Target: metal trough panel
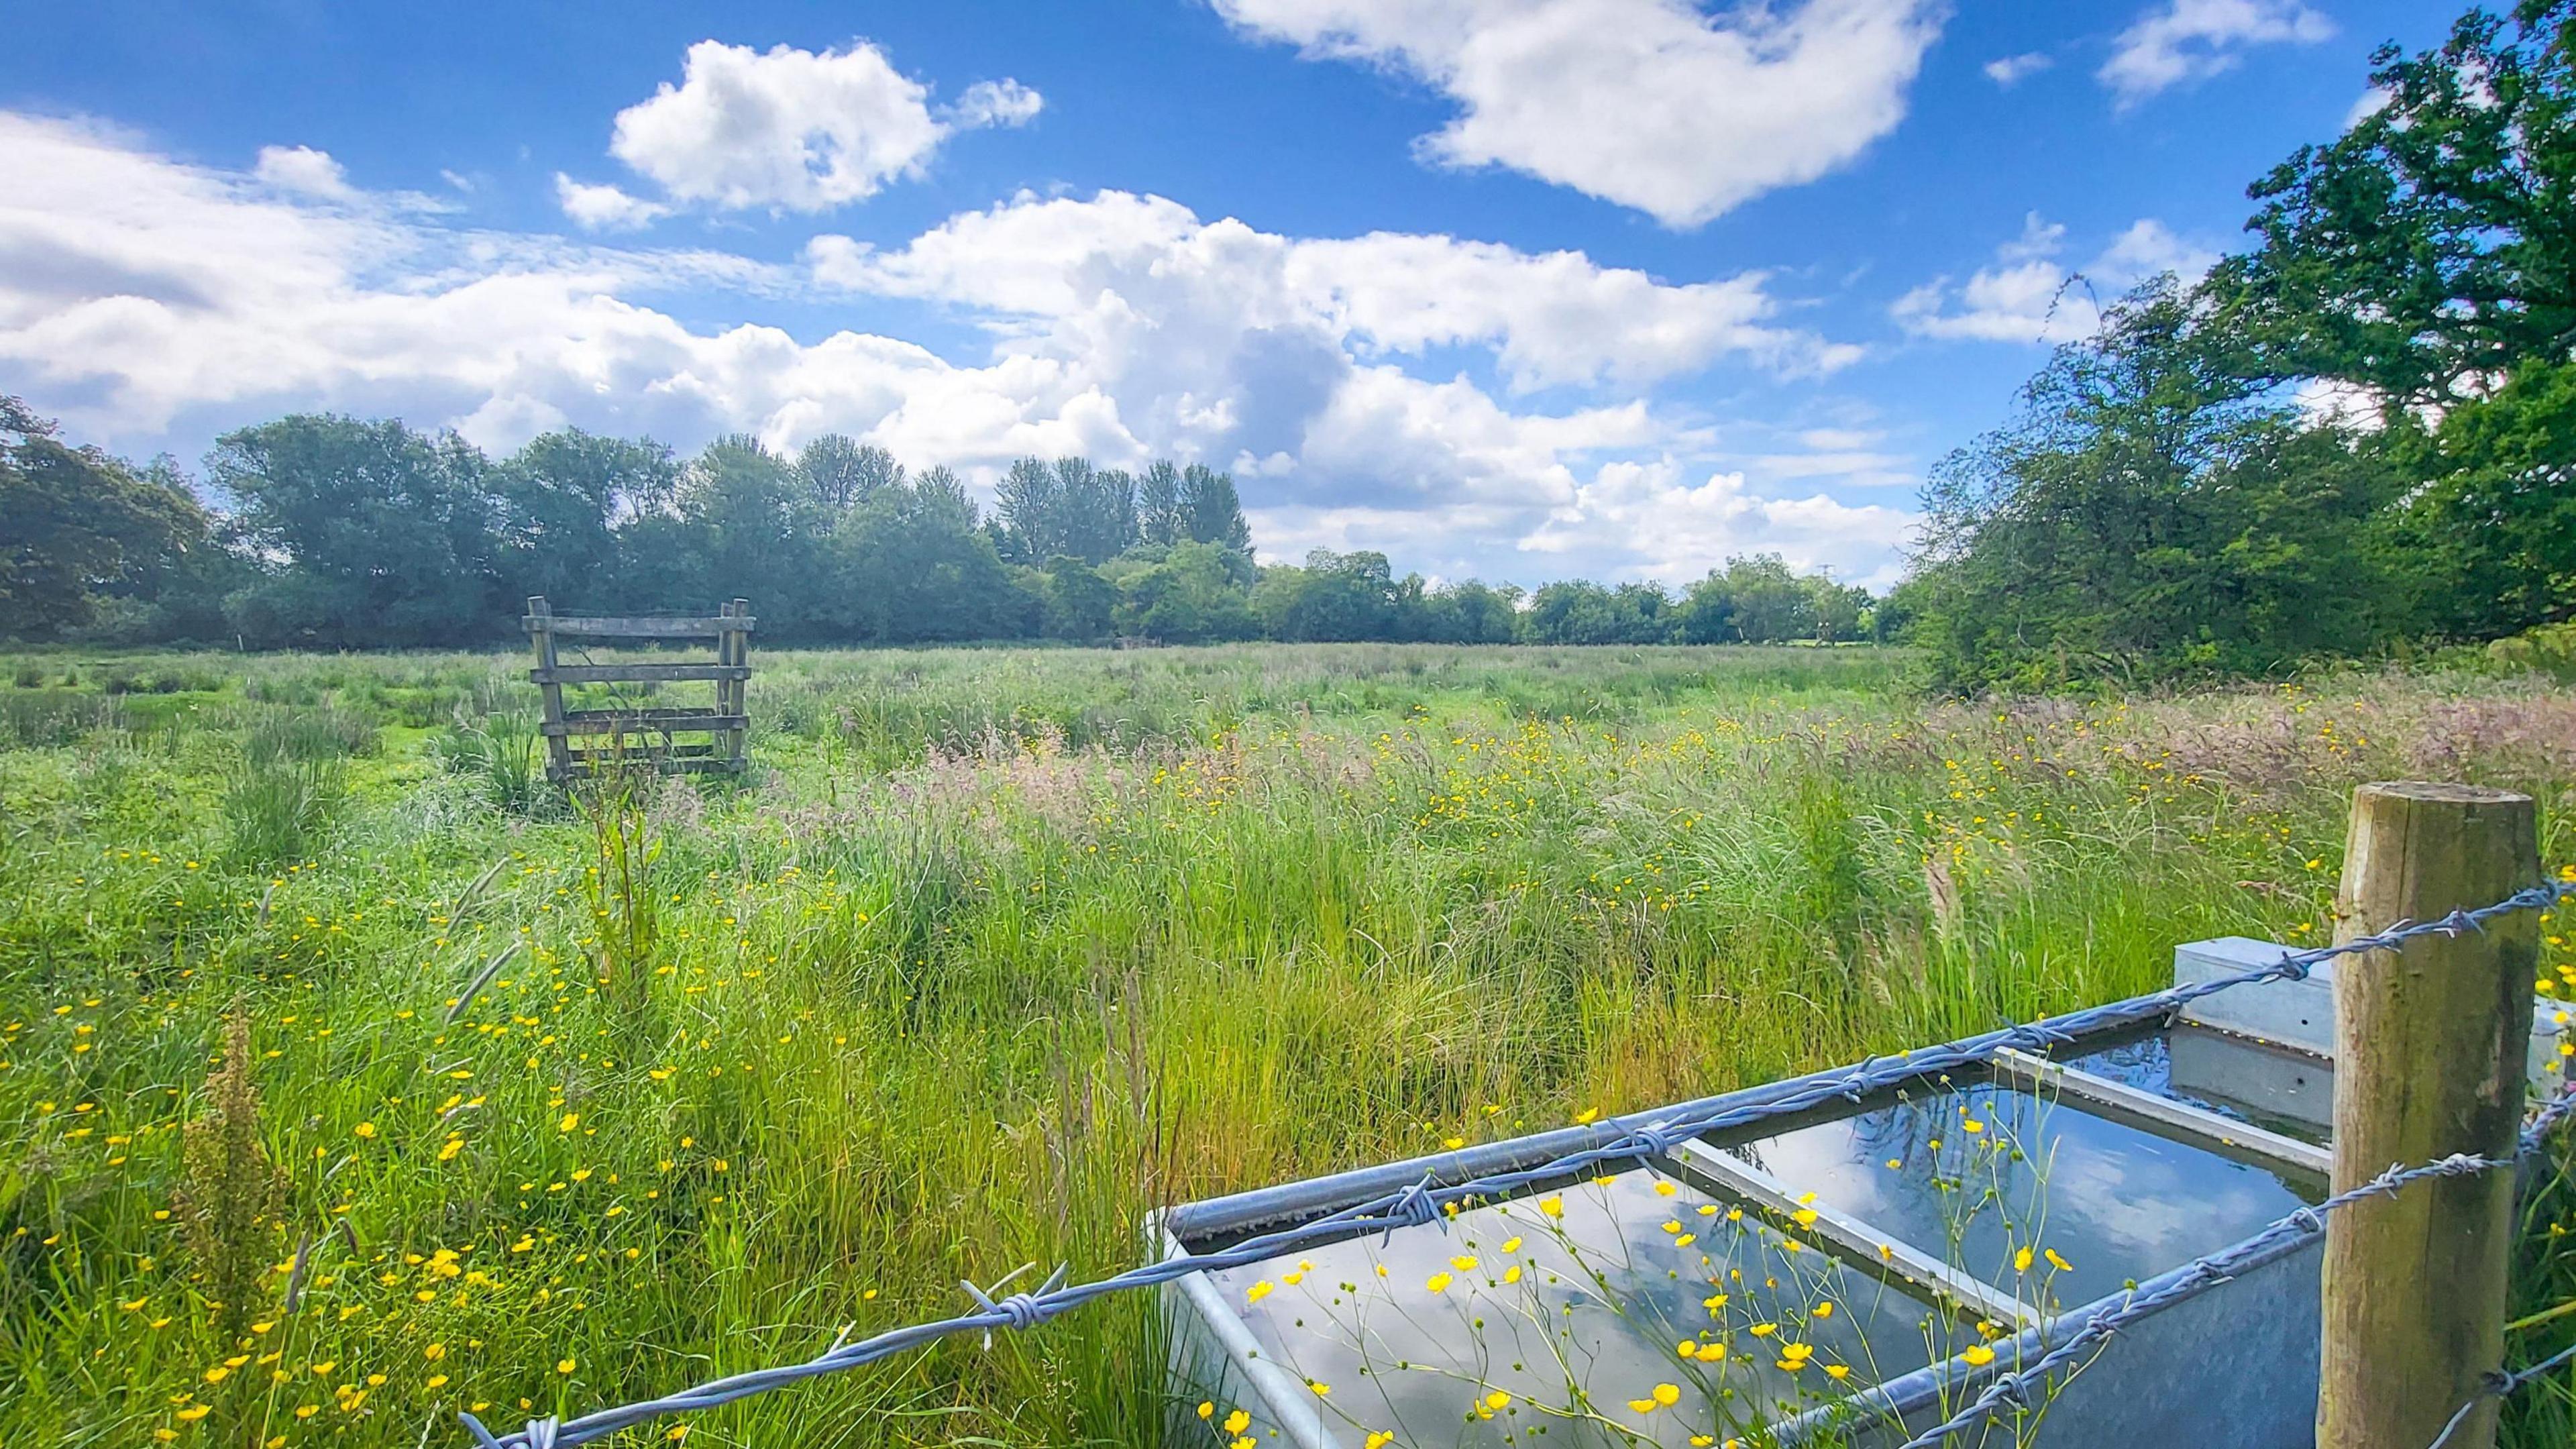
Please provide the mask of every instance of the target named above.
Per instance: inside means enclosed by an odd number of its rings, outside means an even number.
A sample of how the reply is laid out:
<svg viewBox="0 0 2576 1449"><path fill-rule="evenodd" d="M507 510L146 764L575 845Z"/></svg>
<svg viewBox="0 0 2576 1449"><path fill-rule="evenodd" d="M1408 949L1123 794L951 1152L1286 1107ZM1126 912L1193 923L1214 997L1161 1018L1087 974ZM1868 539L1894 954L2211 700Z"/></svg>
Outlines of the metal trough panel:
<svg viewBox="0 0 2576 1449"><path fill-rule="evenodd" d="M2330 1062L2334 1051L2335 961L2316 964L2303 980L2278 980L2243 986L2202 998L2182 1009L2181 1020L2284 1046ZM2175 950L2175 985L2192 984L2277 963L2292 947L2241 937L2228 937L2183 944ZM2530 1080L2547 1088L2557 1083L2564 1069L2560 1035L2572 1025L2568 1004L2537 996L2527 1059Z"/></svg>
<svg viewBox="0 0 2576 1449"><path fill-rule="evenodd" d="M2036 1449L2100 1449L2193 1444L2239 1449L2313 1449L2319 1376L2321 1235L2289 1238L2231 1280L2137 1320L2060 1378L2035 1422L2006 1420L1985 1439ZM1956 1359L1909 1374L1854 1397L1849 1408L1829 1407L1780 1427L1781 1445L1829 1444L1857 1449L1887 1449L1944 1421L2002 1373L2036 1359L2125 1292L2065 1313L2048 1325L1995 1345L1996 1361L1980 1368ZM2140 1284L2143 1293L2180 1278L2179 1269ZM1874 1422L1863 1422L1865 1410L1880 1411Z"/></svg>
<svg viewBox="0 0 2576 1449"><path fill-rule="evenodd" d="M2094 1114L2199 1145L2223 1156L2254 1159L2322 1178L2332 1175L2332 1153L2326 1149L2244 1122L2235 1122L2190 1105L2043 1058L2008 1050L1999 1054L1994 1065L1998 1075L2060 1100L2077 1102Z"/></svg>
<svg viewBox="0 0 2576 1449"><path fill-rule="evenodd" d="M1291 1376L1263 1356L1260 1345L1237 1312L1205 1274L1191 1274L1159 1289L1168 1328L1168 1372L1174 1400L1173 1443L1204 1443L1210 1429L1198 1423L1192 1404L1208 1402L1220 1416L1239 1406L1252 1417L1246 1433L1261 1443L1287 1449L1338 1449L1339 1442L1312 1396ZM1148 1222L1148 1237L1167 1258L1186 1254L1182 1243L1167 1230L1168 1214L1157 1213Z"/></svg>
<svg viewBox="0 0 2576 1449"><path fill-rule="evenodd" d="M1801 1203L1786 1186L1759 1169L1695 1140L1679 1144L1671 1157L1675 1174L1787 1217L1803 1210L1815 1216L1807 1231L1829 1248L1862 1263L1878 1264L1919 1287L1936 1302L1948 1302L1975 1315L2009 1323L2034 1323L2035 1313L1984 1282L1828 1206Z"/></svg>

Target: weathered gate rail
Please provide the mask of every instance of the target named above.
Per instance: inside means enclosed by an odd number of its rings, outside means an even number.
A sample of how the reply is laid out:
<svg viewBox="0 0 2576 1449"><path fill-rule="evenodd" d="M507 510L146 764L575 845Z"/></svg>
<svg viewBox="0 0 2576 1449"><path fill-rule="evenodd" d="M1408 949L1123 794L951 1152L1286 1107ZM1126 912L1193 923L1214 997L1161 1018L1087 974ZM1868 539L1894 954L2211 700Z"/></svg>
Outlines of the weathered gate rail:
<svg viewBox="0 0 2576 1449"><path fill-rule="evenodd" d="M549 779L560 783L577 775L596 774L604 766L649 763L663 773L738 773L744 766L749 635L756 625L747 600L738 597L722 605L714 617L595 617L554 615L546 596L530 596L524 621L536 659L530 677L541 689ZM712 706L648 707L633 705L565 710L564 685L707 681L715 686ZM662 642L713 639L716 657L710 661L634 661L561 663L558 641ZM680 741L678 735L705 735L704 740Z"/></svg>

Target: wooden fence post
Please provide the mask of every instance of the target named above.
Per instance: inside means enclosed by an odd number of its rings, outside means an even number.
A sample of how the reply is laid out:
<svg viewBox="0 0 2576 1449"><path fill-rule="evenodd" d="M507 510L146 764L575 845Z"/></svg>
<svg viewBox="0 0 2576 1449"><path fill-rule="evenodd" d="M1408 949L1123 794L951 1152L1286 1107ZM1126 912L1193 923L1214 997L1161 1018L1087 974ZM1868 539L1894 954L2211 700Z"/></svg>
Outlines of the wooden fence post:
<svg viewBox="0 0 2576 1449"><path fill-rule="evenodd" d="M2323 1337L2317 1443L2341 1449L2424 1449L2502 1359L2515 1188L2510 1169L2414 1183L2393 1196L2359 1201L2328 1218L2323 1275ZM2335 961L2334 1190L2357 1186L2394 1165L2414 1165L2459 1152L2510 1159L2524 1112L2537 924L2528 911L2488 922L2483 932L2417 937L2403 946ZM2339 941L2492 903L2541 880L2533 800L2511 792L2447 784L2401 782L2362 785L2355 791L2337 906ZM2449 1449L2491 1449L2498 1406L2485 1400L2451 1438Z"/></svg>

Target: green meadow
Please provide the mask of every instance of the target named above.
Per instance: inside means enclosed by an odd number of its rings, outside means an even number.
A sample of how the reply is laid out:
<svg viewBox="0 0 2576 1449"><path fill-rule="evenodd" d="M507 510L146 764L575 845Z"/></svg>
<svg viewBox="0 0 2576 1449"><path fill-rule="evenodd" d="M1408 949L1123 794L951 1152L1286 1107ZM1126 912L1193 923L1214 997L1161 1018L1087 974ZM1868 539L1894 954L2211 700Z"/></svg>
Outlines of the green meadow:
<svg viewBox="0 0 2576 1449"><path fill-rule="evenodd" d="M2576 696L2536 675L2388 670L2158 696L1942 703L1913 690L1903 654L1871 649L1255 645L1133 650L753 651L751 772L572 799L545 784L522 655L0 655L0 1442L75 1445L462 1445L459 1409L501 1428L659 1393L963 1306L957 1283L1060 1262L1091 1276L1133 1263L1152 1207L1730 1088L2160 987L2175 943L2222 934L2325 940L2351 786L2392 776L2461 779L2534 793L2553 870L2576 861ZM960 1340L620 1441L714 1445L1133 1445L1159 1433L1161 1344L1145 1302L1098 1304L1029 1334ZM2576 1333L2563 1156L2530 1196L2511 1356L2529 1362ZM2514 1442L2565 1444L2576 1407L2550 1382L2512 1407ZM2576 954L2549 922L2544 974L2576 982Z"/></svg>

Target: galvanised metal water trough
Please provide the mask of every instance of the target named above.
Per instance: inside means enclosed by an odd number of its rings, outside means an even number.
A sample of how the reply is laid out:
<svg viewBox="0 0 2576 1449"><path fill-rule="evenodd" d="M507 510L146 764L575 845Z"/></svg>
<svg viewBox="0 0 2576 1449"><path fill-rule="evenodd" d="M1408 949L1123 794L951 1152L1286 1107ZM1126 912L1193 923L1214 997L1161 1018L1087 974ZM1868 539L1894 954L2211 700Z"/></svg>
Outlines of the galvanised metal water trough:
<svg viewBox="0 0 2576 1449"><path fill-rule="evenodd" d="M2036 1359L2098 1309L2325 1196L2331 1170L2333 979L2330 964L2301 980L2251 985L2200 1000L2178 1017L2150 1009L2039 1056L2006 1051L1985 1070L1931 1074L1875 1096L1683 1142L1657 1161L1457 1209L1440 1223L1330 1241L1242 1268L1185 1277L1165 1287L1177 1444L1379 1449L1383 1445L1894 1445L1948 1417L2000 1374ZM2136 1322L1989 1440L2085 1449L2134 1444L2312 1445L2318 1377L2320 1236L2291 1237L2243 1273ZM1579 1129L1564 1129L1173 1207L1149 1225L1164 1254L1212 1251L1421 1182L1453 1183L1547 1163L1586 1143ZM2287 947L2233 937L2178 948L2177 984L2267 965ZM2532 1075L2555 1085L2565 1009L2544 999L2534 1017ZM1678 1105L1668 1112L1774 1101L1835 1071Z"/></svg>

